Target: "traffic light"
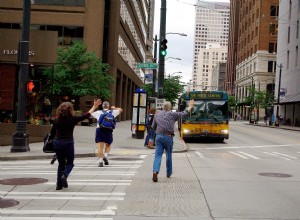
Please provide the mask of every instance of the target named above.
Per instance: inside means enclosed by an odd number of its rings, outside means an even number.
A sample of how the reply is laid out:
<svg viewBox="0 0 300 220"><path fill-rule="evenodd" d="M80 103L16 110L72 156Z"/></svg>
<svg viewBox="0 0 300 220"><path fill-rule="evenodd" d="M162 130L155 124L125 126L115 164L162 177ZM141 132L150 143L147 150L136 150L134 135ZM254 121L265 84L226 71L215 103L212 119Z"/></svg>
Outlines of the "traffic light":
<svg viewBox="0 0 300 220"><path fill-rule="evenodd" d="M160 52L162 56L166 56L167 54L167 41L168 43L167 39L163 39L161 42L160 47Z"/></svg>
<svg viewBox="0 0 300 220"><path fill-rule="evenodd" d="M27 92L32 93L32 92L36 92L40 91L40 87L41 85L40 81L35 80L31 80L27 82Z"/></svg>

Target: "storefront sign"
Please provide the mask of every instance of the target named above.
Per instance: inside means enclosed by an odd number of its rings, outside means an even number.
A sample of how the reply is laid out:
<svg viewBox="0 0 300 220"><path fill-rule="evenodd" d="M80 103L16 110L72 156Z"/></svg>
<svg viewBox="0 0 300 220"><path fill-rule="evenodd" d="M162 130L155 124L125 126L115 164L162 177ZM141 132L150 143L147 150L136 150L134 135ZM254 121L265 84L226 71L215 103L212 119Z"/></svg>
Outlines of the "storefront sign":
<svg viewBox="0 0 300 220"><path fill-rule="evenodd" d="M4 49L2 54L5 55L14 55L18 54L18 50L13 49L9 50L10 49ZM29 51L29 56L34 56L35 54L35 52L33 51Z"/></svg>

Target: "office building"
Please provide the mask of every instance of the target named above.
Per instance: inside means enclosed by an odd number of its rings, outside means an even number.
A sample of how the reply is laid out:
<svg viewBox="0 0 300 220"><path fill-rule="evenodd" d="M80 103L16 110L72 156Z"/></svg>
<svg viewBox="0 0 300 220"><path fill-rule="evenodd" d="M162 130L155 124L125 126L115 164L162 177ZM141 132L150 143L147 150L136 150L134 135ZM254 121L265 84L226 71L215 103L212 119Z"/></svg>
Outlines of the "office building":
<svg viewBox="0 0 300 220"><path fill-rule="evenodd" d="M200 50L206 50L208 44L218 44L222 47L227 47L228 43L229 19L229 3L221 2L206 2L198 0L196 5L195 22L194 52L193 57L193 76L192 80L193 84L193 89L196 90L202 89L206 89L210 86L211 78L207 79L207 87L199 88L202 83L206 84L203 80L203 64L198 62L202 62L200 56L204 55ZM208 77L211 77L212 65L207 70L205 63L205 73L208 73ZM208 58L213 56L208 54Z"/></svg>
<svg viewBox="0 0 300 220"><path fill-rule="evenodd" d="M154 0L144 0L138 1L126 0L33 0L31 8L30 43L29 60L30 66L29 79L40 80L44 69L54 65L57 57L56 52L57 48L68 46L75 40L82 41L87 47L88 52L94 52L104 63L108 63L110 67L108 72L116 80L111 89L112 97L108 100L113 105L122 107L124 111L120 116L119 120L126 120L131 118L133 93L143 82L144 73L142 69L137 68L137 63L142 63L152 59L153 29ZM23 0L0 0L0 78L0 110L10 113L14 113L16 109L17 98L18 69L17 62L18 42L21 36ZM80 108L84 111L89 109L95 97L80 97ZM43 98L42 94L37 94L35 104L38 114L39 104Z"/></svg>
<svg viewBox="0 0 300 220"><path fill-rule="evenodd" d="M279 100L279 111L277 114L277 105L274 109L274 115L281 116L284 124L300 126L300 56L299 52L300 42L300 2L297 0L290 0L288 1L280 1L279 5L278 28L278 40L277 61L276 76L275 97L277 101Z"/></svg>
<svg viewBox="0 0 300 220"><path fill-rule="evenodd" d="M257 91L265 91L274 92L274 79L276 68L277 38L278 30L278 15L279 9L278 4L278 0L263 1L249 0L239 1L239 4L235 4L231 5L239 9L234 8L230 9L240 13L235 13L235 16L239 16L238 37L236 55L235 95L238 102L237 114L240 114L243 119L250 119L251 115L252 120L256 121L263 117L265 114L270 117L273 111L271 104L267 109L262 109L252 103L247 103L247 97L253 96L250 93L252 87ZM235 56L231 52L229 56Z"/></svg>

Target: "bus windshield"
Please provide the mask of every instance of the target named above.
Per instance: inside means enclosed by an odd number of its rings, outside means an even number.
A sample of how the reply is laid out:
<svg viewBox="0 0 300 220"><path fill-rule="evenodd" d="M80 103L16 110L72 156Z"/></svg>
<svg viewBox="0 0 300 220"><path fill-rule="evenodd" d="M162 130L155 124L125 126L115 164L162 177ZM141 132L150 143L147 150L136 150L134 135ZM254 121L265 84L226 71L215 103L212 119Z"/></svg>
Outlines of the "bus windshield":
<svg viewBox="0 0 300 220"><path fill-rule="evenodd" d="M228 118L228 111L227 107L228 105L227 101L223 100L195 100L195 103L191 111L188 115L182 119L184 123L185 122L193 123L198 123L202 121L208 121L212 123L220 123L227 120ZM186 101L186 106L188 106L190 101Z"/></svg>

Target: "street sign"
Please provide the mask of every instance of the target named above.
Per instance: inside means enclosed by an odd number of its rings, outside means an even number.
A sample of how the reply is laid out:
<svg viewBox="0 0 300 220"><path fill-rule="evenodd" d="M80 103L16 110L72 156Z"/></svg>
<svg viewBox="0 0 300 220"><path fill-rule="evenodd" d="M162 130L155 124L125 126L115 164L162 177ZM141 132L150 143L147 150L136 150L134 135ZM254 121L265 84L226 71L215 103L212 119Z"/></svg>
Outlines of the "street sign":
<svg viewBox="0 0 300 220"><path fill-rule="evenodd" d="M137 66L137 68L154 69L158 68L158 64L156 63L138 63Z"/></svg>
<svg viewBox="0 0 300 220"><path fill-rule="evenodd" d="M156 109L161 110L162 110L163 106L163 103L167 100L163 99L156 99Z"/></svg>

